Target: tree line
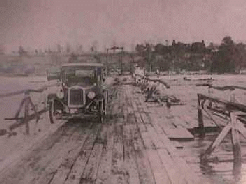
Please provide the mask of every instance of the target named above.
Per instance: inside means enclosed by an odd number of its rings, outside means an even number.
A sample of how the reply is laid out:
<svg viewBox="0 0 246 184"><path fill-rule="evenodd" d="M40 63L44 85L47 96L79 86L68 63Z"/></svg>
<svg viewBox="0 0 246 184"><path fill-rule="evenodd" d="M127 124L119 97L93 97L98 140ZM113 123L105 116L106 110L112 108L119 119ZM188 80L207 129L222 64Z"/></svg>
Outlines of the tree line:
<svg viewBox="0 0 246 184"><path fill-rule="evenodd" d="M161 71L173 71L177 72L188 71L192 71L205 70L209 72L220 73L237 73L241 70L246 67L246 45L243 43L235 43L230 36L225 36L222 40L220 45L216 45L211 42L207 47L203 39L201 42L194 42L190 44L179 42L173 40L171 45L165 44L159 43L154 45L149 43L139 44L135 45L135 51L137 55L143 58L139 64L145 67L148 71L153 71L157 69Z"/></svg>

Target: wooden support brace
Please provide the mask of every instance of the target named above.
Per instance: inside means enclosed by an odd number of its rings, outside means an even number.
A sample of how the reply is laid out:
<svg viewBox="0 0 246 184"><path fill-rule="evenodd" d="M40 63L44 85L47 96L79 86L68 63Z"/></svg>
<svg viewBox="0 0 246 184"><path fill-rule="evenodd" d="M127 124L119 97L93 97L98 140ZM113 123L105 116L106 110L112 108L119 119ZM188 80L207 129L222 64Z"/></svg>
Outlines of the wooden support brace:
<svg viewBox="0 0 246 184"><path fill-rule="evenodd" d="M24 122L24 118L20 118L16 119L12 118L5 118L8 120L18 120L20 121L16 122L13 124L9 126L9 130L11 131L21 126L25 125ZM30 115L29 114L27 120L30 121L36 118L36 115L34 114ZM43 109L39 111L38 112L39 115L46 112L46 109Z"/></svg>
<svg viewBox="0 0 246 184"><path fill-rule="evenodd" d="M217 127L221 128L221 127L214 119L212 115L208 110L204 109L203 108L204 112L206 112L209 117L214 123Z"/></svg>
<svg viewBox="0 0 246 184"><path fill-rule="evenodd" d="M12 130L12 129L22 125L23 124L27 125L26 126L26 134L28 135L30 133L29 130L29 123L28 123L30 119L29 116L29 104L31 105L33 110L35 114L34 114L36 118L36 122L38 122L39 118L39 113L37 111L35 106L31 100L31 98L29 94L29 92L26 92L22 101L21 102L19 107L16 113L14 118L11 119L13 119L20 120L22 121L10 127L10 130ZM19 118L19 113L20 115L21 110L24 106L24 118ZM10 119L12 118L8 118Z"/></svg>
<svg viewBox="0 0 246 184"><path fill-rule="evenodd" d="M245 111L246 106L239 104L235 103L235 98L234 94L232 94L229 101L222 100L218 98L205 96L205 95L198 94L198 121L199 127L203 125L202 118L202 110L203 106L201 103L201 99L205 100L209 100L211 102L217 102L226 105L227 112L228 110L229 112L230 120L227 126L224 127L219 135L209 147L201 157L202 160L207 158L207 156L211 154L216 147L218 147L228 133L231 132L231 138L233 146L233 155L234 157L233 170L236 171L240 170L241 166L241 150L239 134L240 132L245 138L246 136L246 129L243 124L242 124L238 118L238 111L242 112L246 112ZM207 112L210 116L211 118L211 115Z"/></svg>
<svg viewBox="0 0 246 184"><path fill-rule="evenodd" d="M17 118L19 117L20 112L22 108L25 103L25 102L27 99L25 96L24 99L23 98L18 109L14 117Z"/></svg>
<svg viewBox="0 0 246 184"><path fill-rule="evenodd" d="M215 140L208 148L202 156L203 159L207 158L207 156L211 154L216 147L220 145L220 144L231 129L232 128L231 124L227 124L229 125L225 126L219 135Z"/></svg>
<svg viewBox="0 0 246 184"><path fill-rule="evenodd" d="M32 101L30 97L28 97L28 102L31 106L35 114L36 120L36 124L40 118L40 117L37 111L35 106Z"/></svg>

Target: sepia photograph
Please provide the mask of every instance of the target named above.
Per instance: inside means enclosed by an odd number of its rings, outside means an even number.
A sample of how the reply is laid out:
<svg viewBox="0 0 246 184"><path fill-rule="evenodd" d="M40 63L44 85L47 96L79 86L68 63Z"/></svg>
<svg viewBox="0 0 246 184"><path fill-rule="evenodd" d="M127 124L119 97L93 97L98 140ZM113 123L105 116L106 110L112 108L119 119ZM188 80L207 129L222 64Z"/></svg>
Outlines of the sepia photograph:
<svg viewBox="0 0 246 184"><path fill-rule="evenodd" d="M35 0L0 0L0 184L242 184L246 182L246 0L240 0Z"/></svg>

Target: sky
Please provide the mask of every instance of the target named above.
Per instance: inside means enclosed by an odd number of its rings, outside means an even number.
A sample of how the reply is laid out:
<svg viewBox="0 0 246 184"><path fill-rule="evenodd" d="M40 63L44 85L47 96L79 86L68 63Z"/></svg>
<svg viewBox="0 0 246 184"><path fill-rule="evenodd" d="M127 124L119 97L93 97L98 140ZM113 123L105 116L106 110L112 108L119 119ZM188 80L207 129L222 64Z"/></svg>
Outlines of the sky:
<svg viewBox="0 0 246 184"><path fill-rule="evenodd" d="M231 36L234 41L246 41L246 0L0 0L0 45L2 45L8 50L18 50L18 46L21 45L25 48L35 48L40 49L51 48L55 48L57 44L65 45L69 43L70 45L75 46L81 44L86 51L91 45L96 44L99 50L103 50L115 44L131 49L135 43L142 43L146 41L156 43L163 43L167 40L175 40L189 43L195 41L199 41L203 40L207 43L211 42L220 43L224 36Z"/></svg>

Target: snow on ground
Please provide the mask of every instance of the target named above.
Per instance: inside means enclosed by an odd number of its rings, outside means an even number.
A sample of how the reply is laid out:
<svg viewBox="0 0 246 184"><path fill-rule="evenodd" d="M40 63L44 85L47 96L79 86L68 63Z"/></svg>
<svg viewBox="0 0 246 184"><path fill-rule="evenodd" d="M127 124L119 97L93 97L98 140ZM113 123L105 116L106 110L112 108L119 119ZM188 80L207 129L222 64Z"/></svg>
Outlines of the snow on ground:
<svg viewBox="0 0 246 184"><path fill-rule="evenodd" d="M206 84L206 81L198 79L206 79L213 78L212 85L215 86L235 86L246 87L246 75L178 75L176 76L159 76L172 87L169 89L165 89L163 93L168 93L177 97L186 104L183 106L171 106L170 112L173 116L178 117L177 123L181 123L185 127L187 122L193 126L198 126L197 113L197 93L200 93L214 96L229 101L232 94L234 94L237 102L246 105L246 91L241 89L231 90L225 90L223 91L209 88L208 86L196 85L199 84ZM202 140L196 137L194 141L183 141L179 143L185 147L183 149L179 149L179 151L187 161L192 168L198 173L202 172L204 176L215 181L211 183L217 183L215 179L220 178L226 181L222 183L236 183L234 178L238 178L239 174L241 178L239 183L245 183L245 155L242 154L242 167L239 172L237 166L233 164L232 159L233 159L231 139L229 135L213 153L210 158L215 158L219 161L212 162L210 161L205 164L200 161L200 156L208 147L216 137L218 133L206 133L206 138ZM243 154L245 152L245 139L241 136L241 149ZM205 126L211 126L213 122L208 119L209 118L204 117ZM223 124L221 119L217 119L213 116L217 123ZM184 80L184 76L188 79L192 80Z"/></svg>
<svg viewBox="0 0 246 184"><path fill-rule="evenodd" d="M212 89L210 89L206 86L196 86L196 84L206 83L206 81L200 81L197 79L208 79L212 78L213 79L212 84L214 86L237 86L246 87L246 75L235 75L231 74L221 75L211 74L213 75L184 75L164 76L160 76L160 79L162 79L171 85L171 89L165 89L166 93L170 93L184 100L185 101L190 102L190 99L196 103L197 97L197 93L209 94L223 99L226 100L230 100L231 95L235 94L236 102L243 104L246 104L246 90L236 89L233 91L227 90L223 91ZM184 78L191 79L191 81L184 80ZM180 91L184 91L181 94Z"/></svg>
<svg viewBox="0 0 246 184"><path fill-rule="evenodd" d="M45 85L49 85L50 84L55 83L55 81L47 81L46 77L44 76L39 76L21 77L23 76L15 77L8 77L0 76L0 96L4 94L19 91L29 89L37 89Z"/></svg>
<svg viewBox="0 0 246 184"><path fill-rule="evenodd" d="M11 134L7 134L0 136L0 172L10 165L18 160L24 155L26 151L30 150L32 146L40 142L48 136L52 134L65 121L59 121L55 124L51 124L49 120L48 113L42 114L37 124L35 120L29 121L30 131L30 135L26 135L26 130L24 125L13 130L17 135L8 136ZM15 96L1 97L1 96L18 91L29 89L38 89L44 86L52 85L57 83L57 81L47 81L46 77L41 76L21 77L6 77L0 76L0 130L5 129L9 132L8 127L17 121L11 120L4 120L4 118L9 118L14 117L16 112L19 107L20 103L24 96L24 94L14 95ZM31 93L31 98L33 102L38 108L40 110L44 108L46 104L46 98L49 93L53 93L58 90L57 85L53 87L48 87L44 92L40 93ZM114 78L108 76L105 82L107 86L112 83ZM23 117L23 113L21 110L21 117ZM30 110L30 115L34 112Z"/></svg>
<svg viewBox="0 0 246 184"><path fill-rule="evenodd" d="M25 126L13 130L18 134L11 136L7 134L0 136L0 172L17 160L28 150L35 144L54 132L58 126L59 126L63 123L62 121L52 125L49 121L47 112L41 116L41 120L37 123L34 120L29 123L30 127L30 135L25 135ZM160 78L171 84L171 87L169 93L176 96L186 103L191 103L188 105L196 109L197 101L197 93L208 93L208 86L195 86L199 81L184 81L184 75L178 75L176 76L161 76ZM6 94L27 89L37 89L46 85L55 84L57 81L47 81L45 77L40 76L36 77L4 77L0 76L0 96ZM23 94L13 96L0 98L0 129L6 129L15 121L7 121L3 118L9 117L13 117L20 103L24 96ZM195 79L214 78L213 85L236 85L246 87L246 76L242 75L194 75L185 77ZM52 87L42 93L34 93L30 96L35 104L38 105L38 109L42 109L45 105L39 102L45 101L47 94L56 90L56 87ZM246 104L246 91L240 90L235 90L236 97L241 103ZM220 97L229 99L231 91L217 91L213 93ZM112 83L114 79L113 77L108 77L105 83ZM168 93L168 89L164 92ZM189 106L183 106L186 108Z"/></svg>
<svg viewBox="0 0 246 184"><path fill-rule="evenodd" d="M0 136L0 166L1 164L0 171L20 157L23 153L24 155L26 150L30 149L33 145L42 140L53 132L61 125L62 121L61 121L56 124L51 124L48 118L48 113L42 114L37 124L35 120L29 121L30 131L30 135L26 135L26 126L24 125L13 130L16 135L7 134ZM47 81L45 77L1 77L0 84L0 95L11 93L18 91L29 89L38 89L44 86L54 84L57 82L55 81ZM0 130L6 129L10 133L9 126L17 122L14 120L5 120L5 118L13 118L16 112L19 107L20 103L24 96L23 92L22 94L0 98ZM50 87L42 93L32 93L31 98L34 104L40 110L46 107L46 95L50 92L56 90L56 87ZM23 117L23 112L22 110L19 117ZM33 114L33 112L30 108L30 114Z"/></svg>

